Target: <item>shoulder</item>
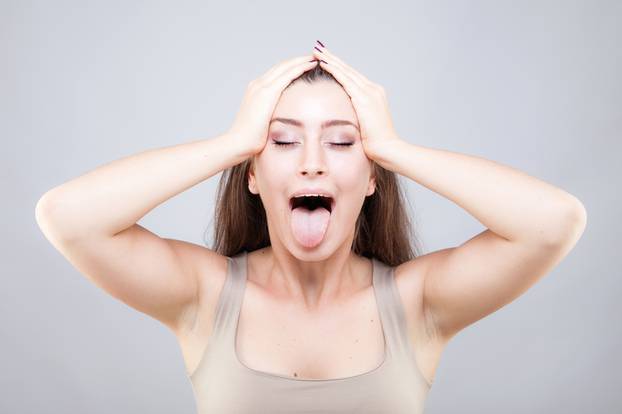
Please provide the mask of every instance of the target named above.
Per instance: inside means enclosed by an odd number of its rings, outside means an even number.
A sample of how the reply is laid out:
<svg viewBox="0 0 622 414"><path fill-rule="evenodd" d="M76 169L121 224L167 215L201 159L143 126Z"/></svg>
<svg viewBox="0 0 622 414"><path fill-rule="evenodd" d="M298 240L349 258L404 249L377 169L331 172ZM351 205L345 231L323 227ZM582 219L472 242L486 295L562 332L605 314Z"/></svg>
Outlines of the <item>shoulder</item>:
<svg viewBox="0 0 622 414"><path fill-rule="evenodd" d="M394 267L394 275L395 281L406 315L409 328L417 337L423 335L426 341L431 341L437 337L435 322L424 301L424 290L425 280L428 268L432 262L433 254L425 254L409 260Z"/></svg>
<svg viewBox="0 0 622 414"><path fill-rule="evenodd" d="M421 301L422 299L423 285L425 274L425 259L424 261L421 256L395 266L394 265L393 271L395 282L405 305L407 305L410 309L408 310L415 310L415 308L422 305Z"/></svg>
<svg viewBox="0 0 622 414"><path fill-rule="evenodd" d="M205 247L197 248L195 248L185 252L187 258L193 262L195 273L197 280L197 299L193 310L190 317L186 320L182 329L182 334L192 332L199 326L204 325L205 319L210 317L215 307L226 278L229 260L229 257L218 253Z"/></svg>

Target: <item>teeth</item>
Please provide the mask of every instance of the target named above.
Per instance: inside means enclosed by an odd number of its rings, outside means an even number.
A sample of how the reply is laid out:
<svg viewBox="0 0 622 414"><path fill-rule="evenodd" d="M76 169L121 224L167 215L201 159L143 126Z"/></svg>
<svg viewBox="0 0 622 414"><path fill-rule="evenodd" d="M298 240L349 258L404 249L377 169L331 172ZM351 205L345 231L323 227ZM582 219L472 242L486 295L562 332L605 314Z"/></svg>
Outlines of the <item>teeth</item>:
<svg viewBox="0 0 622 414"><path fill-rule="evenodd" d="M314 197L320 196L329 198L330 196L322 194L305 194L303 195L294 196L296 197L294 198L305 197L316 196Z"/></svg>
<svg viewBox="0 0 622 414"><path fill-rule="evenodd" d="M315 193L307 193L309 194L304 194L293 196L290 200L290 208L294 209L294 206L298 205L302 202L301 198L306 197L311 197L309 198L318 197L322 198L322 200L311 200L311 202L316 204L319 203L324 207L330 212L332 212L332 208L334 202L331 196L323 194Z"/></svg>

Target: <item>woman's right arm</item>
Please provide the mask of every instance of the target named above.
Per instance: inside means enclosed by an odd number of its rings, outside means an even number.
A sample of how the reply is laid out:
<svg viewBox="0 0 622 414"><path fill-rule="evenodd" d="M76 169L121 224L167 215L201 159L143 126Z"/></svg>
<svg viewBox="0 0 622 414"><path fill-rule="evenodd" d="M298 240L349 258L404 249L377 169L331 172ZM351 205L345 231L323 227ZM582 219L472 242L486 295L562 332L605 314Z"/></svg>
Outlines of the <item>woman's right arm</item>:
<svg viewBox="0 0 622 414"><path fill-rule="evenodd" d="M259 78L249 83L241 107L232 126L227 132L212 139L195 141L165 148L149 150L108 163L54 188L43 195L37 204L35 212L37 223L46 237L63 256L92 282L126 304L158 320L178 334L192 327L196 319L197 310L201 306L202 274L225 274L227 258L202 246L179 240L162 238L137 224L138 220L164 201L261 151L266 145L270 118L284 88L294 79L318 63L308 61L314 56L308 55L280 62Z"/></svg>
<svg viewBox="0 0 622 414"><path fill-rule="evenodd" d="M63 256L87 278L113 296L134 308L157 319L175 332L192 325L198 300L199 284L198 269L224 270L226 258L202 246L180 240L161 238L135 222L166 200L223 170L242 162L252 154L236 143L240 141L227 133L211 139L196 141L164 148L149 150L108 163L50 190L41 197L36 207L36 219L44 235Z"/></svg>

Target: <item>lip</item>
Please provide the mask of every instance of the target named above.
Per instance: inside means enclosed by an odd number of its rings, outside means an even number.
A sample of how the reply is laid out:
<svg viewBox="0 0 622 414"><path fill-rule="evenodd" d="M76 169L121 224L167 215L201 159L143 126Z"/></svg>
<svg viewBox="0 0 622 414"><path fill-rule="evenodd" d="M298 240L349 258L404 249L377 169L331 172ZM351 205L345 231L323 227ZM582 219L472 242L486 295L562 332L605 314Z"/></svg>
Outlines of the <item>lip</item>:
<svg viewBox="0 0 622 414"><path fill-rule="evenodd" d="M305 188L298 190L290 195L289 199L289 203L290 211L292 206L293 198L299 196L306 194L318 194L323 196L330 197L331 201L331 213L334 211L336 203L335 197L332 192L321 188Z"/></svg>
<svg viewBox="0 0 622 414"><path fill-rule="evenodd" d="M290 195L290 199L293 197L302 195L307 194L318 194L330 197L334 199L334 195L330 191L320 188L305 188L298 190Z"/></svg>

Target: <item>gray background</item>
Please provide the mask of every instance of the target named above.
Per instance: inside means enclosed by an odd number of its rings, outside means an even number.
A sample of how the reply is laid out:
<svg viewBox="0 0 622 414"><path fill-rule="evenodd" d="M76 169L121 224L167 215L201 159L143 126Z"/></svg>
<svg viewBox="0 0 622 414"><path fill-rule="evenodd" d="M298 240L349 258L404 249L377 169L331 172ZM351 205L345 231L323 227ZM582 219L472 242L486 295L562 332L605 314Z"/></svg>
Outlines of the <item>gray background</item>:
<svg viewBox="0 0 622 414"><path fill-rule="evenodd" d="M622 408L620 393L621 281L619 266L620 210L621 50L621 3L612 1L330 2L165 2L2 1L0 13L2 172L2 259L4 266L0 296L0 411L4 413L137 413L193 413L196 407L175 337L160 323L114 299L86 280L49 244L35 223L34 203L47 190L107 162L139 151L218 135L228 128L238 110L246 84L280 60L309 52L317 38L349 64L386 89L397 132L409 142L485 157L517 168L577 195L588 211L588 226L581 240L560 265L520 298L458 334L445 349L426 406L426 413L611 413ZM484 229L481 224L456 204L405 178L415 222L427 252L459 244ZM158 234L202 244L205 228L211 229L217 175L159 206L138 222Z"/></svg>

